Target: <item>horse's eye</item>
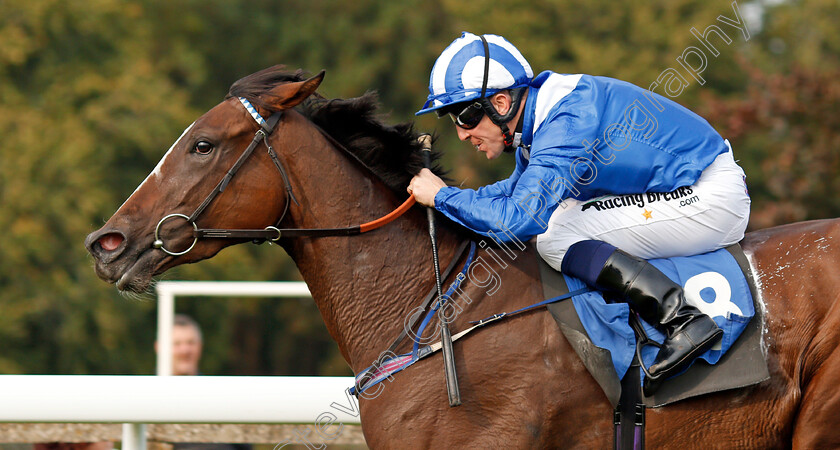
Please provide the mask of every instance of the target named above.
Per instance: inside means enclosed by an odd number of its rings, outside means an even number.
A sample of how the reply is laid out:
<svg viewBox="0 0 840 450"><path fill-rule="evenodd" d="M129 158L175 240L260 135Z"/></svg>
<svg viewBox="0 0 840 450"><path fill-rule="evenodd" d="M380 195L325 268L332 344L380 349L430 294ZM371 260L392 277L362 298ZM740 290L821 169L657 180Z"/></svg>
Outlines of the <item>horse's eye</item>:
<svg viewBox="0 0 840 450"><path fill-rule="evenodd" d="M210 143L206 141L200 141L195 144L194 150L196 153L205 155L210 153L213 149L213 145Z"/></svg>

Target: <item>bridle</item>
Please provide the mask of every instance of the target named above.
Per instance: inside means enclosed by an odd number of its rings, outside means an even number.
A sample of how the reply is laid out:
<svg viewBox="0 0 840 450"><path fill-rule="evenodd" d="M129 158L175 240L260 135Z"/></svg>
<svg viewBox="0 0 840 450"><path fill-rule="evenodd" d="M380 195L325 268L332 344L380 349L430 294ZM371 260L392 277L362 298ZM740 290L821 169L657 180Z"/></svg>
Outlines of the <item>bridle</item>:
<svg viewBox="0 0 840 450"><path fill-rule="evenodd" d="M190 216L178 213L166 215L158 223L155 229L153 247L171 256L181 256L192 250L201 238L253 239L259 241L276 241L283 237L307 236L311 237L334 236L347 236L359 234L379 228L399 217L414 205L416 199L412 194L404 203L395 210L379 219L356 226L337 228L313 229L282 229L278 228L288 212L291 201L298 204L293 194L286 171L268 140L282 116L280 111L274 113L265 121L249 101L241 96L239 100L260 126L251 142L216 186ZM261 141L265 143L268 153L281 175L288 195L283 212L276 224L260 230L230 229L200 229L195 221L220 193L224 191L230 181ZM184 218L193 228L194 241L185 251L177 252L166 249L160 235L160 229L164 222L173 218ZM467 247L465 241L441 278L438 265L433 211L429 210L430 225L436 282L436 287L428 294L421 310L425 310L435 297L440 299L438 305L443 305L441 280L446 278ZM450 393L450 406L456 406L461 403L455 376L450 337L449 342L450 350L444 349L444 357L447 363L446 374L448 392L453 392L449 385L454 384L454 396ZM409 330L413 328L420 316L415 314L392 345L392 350L399 346ZM355 387L357 394L365 383L361 383L372 374L369 367L357 380ZM342 145L323 131L319 129L329 142L346 152ZM431 165L428 153L425 162L426 168ZM445 323L443 323L444 336L449 336ZM429 147L423 150L430 153L430 136L428 139ZM476 248L473 242L471 256ZM430 313L436 313L438 308L434 308ZM466 263L464 271L469 267Z"/></svg>
<svg viewBox="0 0 840 450"><path fill-rule="evenodd" d="M175 213L164 216L155 227L153 247L171 256L181 256L191 251L200 239L210 238L215 239L239 239L276 242L282 237L304 237L348 236L367 232L385 225L405 213L415 202L414 195L410 196L402 205L384 217L360 225L338 228L300 229L284 229L278 228L289 210L291 201L298 203L293 193L287 173L268 139L276 127L282 116L282 111L275 112L266 121L246 98L237 97L260 127L251 142L216 186L191 215ZM200 229L195 221L220 193L224 191L233 177L261 142L265 143L269 155L280 174L288 196L283 212L275 225L260 229ZM160 229L164 222L176 218L182 218L193 227L194 242L185 250L177 252L165 248L164 243L160 236ZM334 139L329 140L335 144Z"/></svg>

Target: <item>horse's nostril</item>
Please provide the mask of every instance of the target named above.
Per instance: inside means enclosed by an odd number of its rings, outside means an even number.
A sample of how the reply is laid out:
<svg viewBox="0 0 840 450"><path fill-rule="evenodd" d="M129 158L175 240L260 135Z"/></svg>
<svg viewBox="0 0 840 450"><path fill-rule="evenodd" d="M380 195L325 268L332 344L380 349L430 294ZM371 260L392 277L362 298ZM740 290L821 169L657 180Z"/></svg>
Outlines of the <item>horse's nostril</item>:
<svg viewBox="0 0 840 450"><path fill-rule="evenodd" d="M117 249L124 239L122 235L118 233L109 233L99 238L97 242L99 243L103 250L111 252Z"/></svg>

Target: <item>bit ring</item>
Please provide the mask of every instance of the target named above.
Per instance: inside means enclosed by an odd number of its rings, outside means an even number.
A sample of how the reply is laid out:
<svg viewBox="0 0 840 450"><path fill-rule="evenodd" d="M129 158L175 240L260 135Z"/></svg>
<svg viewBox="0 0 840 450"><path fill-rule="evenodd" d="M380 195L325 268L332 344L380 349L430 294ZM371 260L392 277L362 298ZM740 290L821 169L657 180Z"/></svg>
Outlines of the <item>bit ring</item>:
<svg viewBox="0 0 840 450"><path fill-rule="evenodd" d="M193 222L189 222L189 216L182 214L177 213L173 214L170 214L162 218L158 223L155 229L154 234L155 240L152 247L162 250L165 253L172 256L180 256L185 254L192 250L198 241L198 237L194 237L194 241L186 250L179 252L174 252L165 248L163 240L159 237L160 228L164 222L172 218L179 217L184 219L193 226L194 230L197 231L198 229L197 225Z"/></svg>

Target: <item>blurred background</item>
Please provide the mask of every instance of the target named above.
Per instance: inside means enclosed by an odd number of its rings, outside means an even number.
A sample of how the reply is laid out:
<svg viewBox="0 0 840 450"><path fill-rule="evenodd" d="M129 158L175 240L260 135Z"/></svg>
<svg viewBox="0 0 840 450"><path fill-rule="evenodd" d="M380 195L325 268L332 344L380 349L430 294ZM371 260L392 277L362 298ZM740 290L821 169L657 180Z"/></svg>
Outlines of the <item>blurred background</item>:
<svg viewBox="0 0 840 450"><path fill-rule="evenodd" d="M311 72L328 71L319 92L328 97L356 97L369 90L378 90L386 122L410 122L426 98L429 72L436 57L463 30L504 35L520 49L535 70L611 76L648 88L669 67L677 70L690 85L674 100L702 115L731 143L747 174L753 205L751 230L797 221L840 216L840 87L840 4L837 0L771 1L654 0L649 2L604 0L352 0L182 0L138 1L100 0L0 0L0 374L154 374L155 298L122 298L113 287L98 280L82 243L86 234L102 225L150 171L189 122L222 100L230 85L243 76L277 63ZM201 373L216 375L350 375L311 300L189 298L179 300L178 311L195 317L205 332ZM299 280L295 267L279 247L243 245L227 249L212 260L172 270L163 279L210 280ZM514 163L508 155L490 165L457 138L451 124L429 115L415 120L419 129L439 132L438 148L446 151L445 163L456 182L474 188L508 175ZM676 62L688 46L701 47L708 59L702 86ZM710 37L720 55L712 56L691 33L692 27L701 32L716 24L732 41ZM746 33L717 19L721 15L736 21L733 4L746 24Z"/></svg>

